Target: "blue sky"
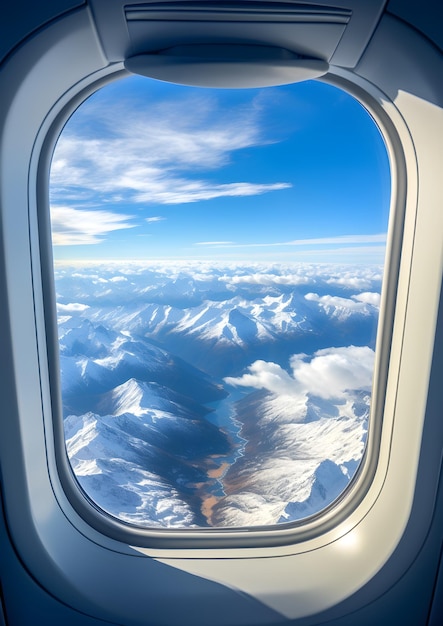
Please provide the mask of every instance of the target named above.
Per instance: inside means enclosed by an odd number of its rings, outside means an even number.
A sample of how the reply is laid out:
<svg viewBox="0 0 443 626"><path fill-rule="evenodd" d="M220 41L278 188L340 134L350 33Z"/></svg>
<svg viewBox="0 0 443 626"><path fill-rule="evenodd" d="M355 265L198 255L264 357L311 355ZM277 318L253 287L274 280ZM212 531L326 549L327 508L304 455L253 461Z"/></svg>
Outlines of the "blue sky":
<svg viewBox="0 0 443 626"><path fill-rule="evenodd" d="M192 259L250 261L308 261L350 263L382 263L390 196L390 175L386 150L377 126L359 103L339 89L315 80L276 88L239 90L213 90L178 86L133 76L109 84L90 97L70 118L58 141L52 163L50 196L55 259L59 260L164 259Z"/></svg>

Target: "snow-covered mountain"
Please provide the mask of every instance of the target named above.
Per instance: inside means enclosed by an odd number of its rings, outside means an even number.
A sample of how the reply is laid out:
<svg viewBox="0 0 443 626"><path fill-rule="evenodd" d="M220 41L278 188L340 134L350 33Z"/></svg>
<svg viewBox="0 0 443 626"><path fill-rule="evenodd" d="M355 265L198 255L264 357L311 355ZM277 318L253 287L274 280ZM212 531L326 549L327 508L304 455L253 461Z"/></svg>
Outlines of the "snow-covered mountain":
<svg viewBox="0 0 443 626"><path fill-rule="evenodd" d="M170 389L170 393L179 393L189 396L189 400L203 403L216 401L226 395L221 384L183 360L152 344L144 337L132 337L125 333L107 329L102 324L98 325L86 319L63 319L59 324L60 361L61 367L62 393L66 410L77 412L84 410L96 410L95 395L111 390L132 378L151 383L157 383Z"/></svg>
<svg viewBox="0 0 443 626"><path fill-rule="evenodd" d="M79 268L59 267L56 272L58 299L61 375L68 456L81 486L96 503L114 516L145 526L187 527L211 525L236 526L284 523L310 515L328 505L347 485L362 457L367 426L380 286L380 269L304 265L284 266L147 265L133 263L118 267L114 264Z"/></svg>
<svg viewBox="0 0 443 626"><path fill-rule="evenodd" d="M311 352L328 345L349 345L351 337L359 336L359 344L373 344L378 308L369 302L359 302L351 298L325 298L309 292L305 294L306 287L303 291L295 290L274 295L267 294L249 299L236 295L226 300L205 300L200 304L181 308L164 304L138 302L124 305L100 307L100 300L83 312L82 316L101 326L138 337L142 336L210 374L223 377L239 371L257 358L286 361L291 354L297 352Z"/></svg>
<svg viewBox="0 0 443 626"><path fill-rule="evenodd" d="M233 443L223 431L205 419L208 410L191 399L159 385L132 379L101 395L96 403L101 414L91 412L81 415L69 415L65 420L65 434L68 454L75 473L83 489L106 511L124 519L155 526L163 524L167 516L167 525L205 525L205 519L200 510L203 496L219 491L219 485L211 475L233 451Z"/></svg>
<svg viewBox="0 0 443 626"><path fill-rule="evenodd" d="M292 521L317 513L333 501L344 489L355 472L363 453L366 437L370 398L368 392L360 391L347 393L347 401L309 397L283 397L265 392L252 393L238 403L236 417L242 424L241 434L247 441L243 455L229 469L224 479L224 489L226 496L218 499L211 511L211 523L217 526L239 526L266 525Z"/></svg>

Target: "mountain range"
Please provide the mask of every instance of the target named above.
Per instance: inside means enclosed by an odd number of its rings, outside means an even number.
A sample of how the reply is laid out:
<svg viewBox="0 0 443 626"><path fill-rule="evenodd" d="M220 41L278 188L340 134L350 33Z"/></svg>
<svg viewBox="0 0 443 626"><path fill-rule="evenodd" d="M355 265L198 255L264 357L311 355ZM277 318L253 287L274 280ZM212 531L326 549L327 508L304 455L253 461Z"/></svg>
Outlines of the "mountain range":
<svg viewBox="0 0 443 626"><path fill-rule="evenodd" d="M356 268L347 285L339 282L339 268L311 268L304 276L301 267L223 268L207 266L203 275L170 265L158 268L134 266L117 271L114 265L77 271L63 266L56 271L63 411L67 452L80 486L104 511L131 523L151 527L183 527L272 525L289 522L317 513L340 494L354 475L363 453L369 418L372 363L378 313L380 269ZM308 381L318 381L327 368L324 388ZM358 377L356 364L364 364Z"/></svg>

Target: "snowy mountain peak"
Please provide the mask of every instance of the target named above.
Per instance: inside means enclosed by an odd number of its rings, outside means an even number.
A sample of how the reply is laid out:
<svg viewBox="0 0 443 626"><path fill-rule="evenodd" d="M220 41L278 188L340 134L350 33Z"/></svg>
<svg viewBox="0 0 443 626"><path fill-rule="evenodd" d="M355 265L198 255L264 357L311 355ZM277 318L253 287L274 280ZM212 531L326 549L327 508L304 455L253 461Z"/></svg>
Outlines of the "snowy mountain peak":
<svg viewBox="0 0 443 626"><path fill-rule="evenodd" d="M105 395L100 405L101 410L108 408L107 412L114 415L120 415L124 413L129 413L137 416L141 416L153 409L162 410L169 410L171 402L165 398L167 391L163 390L163 395L158 393L158 385L139 381L134 378L131 378L113 389Z"/></svg>

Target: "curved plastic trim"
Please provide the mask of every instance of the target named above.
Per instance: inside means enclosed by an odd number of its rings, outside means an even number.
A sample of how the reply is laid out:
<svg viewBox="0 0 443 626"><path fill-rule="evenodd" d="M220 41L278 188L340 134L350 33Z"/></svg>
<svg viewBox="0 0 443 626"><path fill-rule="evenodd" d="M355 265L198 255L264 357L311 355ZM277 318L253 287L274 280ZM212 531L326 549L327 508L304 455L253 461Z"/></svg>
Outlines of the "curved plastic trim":
<svg viewBox="0 0 443 626"><path fill-rule="evenodd" d="M131 72L171 83L193 86L235 89L236 88L255 88L282 85L317 78L327 73L329 65L325 60L301 57L285 49L269 46L238 44L194 44L176 46L154 54L143 54L128 58L123 65Z"/></svg>
<svg viewBox="0 0 443 626"><path fill-rule="evenodd" d="M441 57L415 33L385 17L365 56L367 65L359 69L363 77L333 69L360 89L364 103L375 101L394 131L390 152L393 163L393 201L399 213L405 210L405 223L394 225L392 242L402 242L392 343L389 353L389 371L380 445L374 476L362 499L329 527L309 536L293 535L292 544L269 546L268 534L260 546L224 548L223 540L218 546L196 549L131 547L129 539L117 539L106 532L106 524L93 526L77 512L62 486L56 459L50 373L48 366L47 332L42 282L49 283L50 251L41 244L49 235L47 177L56 125L79 94L105 75L121 69L121 65L110 67L100 50L89 11L85 8L57 22L23 44L4 66L0 82L3 98L0 125L0 221L0 326L4 372L0 380L0 395L5 416L0 446L4 484L5 512L12 544L27 569L43 588L65 603L95 617L130 626L145 626L147 618L154 624L186 626L276 624L328 610L363 587L388 563L384 590L400 579L420 550L432 518L438 469L427 451L440 443L442 389L436 396L433 411L426 407L443 268L443 212L439 210L443 182L440 170L442 109L429 102L442 103ZM420 526L406 546L403 537L413 510L420 513ZM428 86L431 97L400 90L413 73L421 92ZM418 470L419 463L428 464L431 480L423 481ZM268 614L257 620L257 606L268 606ZM417 491L423 494L420 508L413 501ZM402 546L400 558L394 559L397 546Z"/></svg>

